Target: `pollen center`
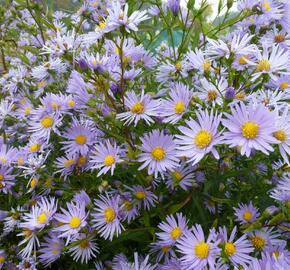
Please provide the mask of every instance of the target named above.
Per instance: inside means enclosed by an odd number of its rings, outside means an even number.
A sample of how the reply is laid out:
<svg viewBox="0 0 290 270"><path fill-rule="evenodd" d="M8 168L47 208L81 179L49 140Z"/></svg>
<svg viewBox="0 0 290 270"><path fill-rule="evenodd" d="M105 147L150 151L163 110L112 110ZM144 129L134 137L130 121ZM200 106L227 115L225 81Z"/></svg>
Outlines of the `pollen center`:
<svg viewBox="0 0 290 270"><path fill-rule="evenodd" d="M178 63L176 63L175 67L177 71L181 71L182 69L182 65L179 61Z"/></svg>
<svg viewBox="0 0 290 270"><path fill-rule="evenodd" d="M71 228L75 229L79 228L79 227L81 224L81 219L79 217L73 216L70 220L69 224Z"/></svg>
<svg viewBox="0 0 290 270"><path fill-rule="evenodd" d="M217 99L216 98L218 97L218 95L217 91L213 90L209 90L207 94L208 98L209 101L213 101Z"/></svg>
<svg viewBox="0 0 290 270"><path fill-rule="evenodd" d="M194 143L198 148L203 149L207 147L211 142L212 140L212 136L210 132L206 130L200 130L196 135L194 139Z"/></svg>
<svg viewBox="0 0 290 270"><path fill-rule="evenodd" d="M229 256L233 256L235 254L236 250L235 245L231 242L227 242L225 245L225 253Z"/></svg>
<svg viewBox="0 0 290 270"><path fill-rule="evenodd" d="M4 256L0 256L0 264L3 264L5 261L5 257Z"/></svg>
<svg viewBox="0 0 290 270"><path fill-rule="evenodd" d="M244 55L240 57L239 60L238 59L240 65L246 65L248 63L249 57L245 55Z"/></svg>
<svg viewBox="0 0 290 270"><path fill-rule="evenodd" d="M79 243L80 248L84 249L89 248L89 241L87 239L83 239L82 241L81 239L80 245Z"/></svg>
<svg viewBox="0 0 290 270"><path fill-rule="evenodd" d="M80 145L82 145L86 143L87 141L87 137L84 135L77 135L75 138L75 142Z"/></svg>
<svg viewBox="0 0 290 270"><path fill-rule="evenodd" d="M161 147L156 147L152 150L151 154L152 158L157 161L163 160L165 158L166 154L165 150Z"/></svg>
<svg viewBox="0 0 290 270"><path fill-rule="evenodd" d="M194 249L196 257L198 257L200 259L204 259L208 257L209 253L209 248L210 250L209 244L208 244L204 242L200 242L197 244L196 245Z"/></svg>
<svg viewBox="0 0 290 270"><path fill-rule="evenodd" d="M146 196L145 192L143 191L139 191L135 192L135 197L140 200L144 199Z"/></svg>
<svg viewBox="0 0 290 270"><path fill-rule="evenodd" d="M284 142L287 138L286 132L284 130L280 130L275 132L274 131L273 135L276 139L282 142Z"/></svg>
<svg viewBox="0 0 290 270"><path fill-rule="evenodd" d="M285 41L285 35L281 33L280 33L276 35L274 39L276 43L280 43Z"/></svg>
<svg viewBox="0 0 290 270"><path fill-rule="evenodd" d="M257 65L257 70L260 72L266 71L266 72L270 71L271 67L270 62L266 59L261 59L259 63Z"/></svg>
<svg viewBox="0 0 290 270"><path fill-rule="evenodd" d="M174 180L174 181L179 182L181 181L183 177L181 173L182 172L177 171L173 171L175 172L172 172L172 176Z"/></svg>
<svg viewBox="0 0 290 270"><path fill-rule="evenodd" d="M182 234L182 230L178 227L175 227L170 233L171 238L174 240L178 239L181 235Z"/></svg>
<svg viewBox="0 0 290 270"><path fill-rule="evenodd" d="M67 168L73 164L74 162L74 160L70 159L66 160L65 160L63 165L64 165L65 168Z"/></svg>
<svg viewBox="0 0 290 270"><path fill-rule="evenodd" d="M4 179L4 177L1 173L0 175L0 181L3 181Z"/></svg>
<svg viewBox="0 0 290 270"><path fill-rule="evenodd" d="M185 110L185 106L184 102L180 101L176 103L175 106L175 112L178 114L180 114L184 112Z"/></svg>
<svg viewBox="0 0 290 270"><path fill-rule="evenodd" d="M39 151L40 147L40 145L38 144L32 144L29 149L31 153L32 152L36 152Z"/></svg>
<svg viewBox="0 0 290 270"><path fill-rule="evenodd" d="M42 126L47 129L48 128L52 127L52 126L54 122L53 118L49 116L44 116L46 117L42 118L41 123Z"/></svg>
<svg viewBox="0 0 290 270"><path fill-rule="evenodd" d="M262 249L265 245L266 242L264 238L263 240L263 238L259 236L254 236L256 237L252 237L251 240L251 241L253 245L256 249Z"/></svg>
<svg viewBox="0 0 290 270"><path fill-rule="evenodd" d="M43 211L37 218L38 223L43 224L45 224L47 220L47 216Z"/></svg>
<svg viewBox="0 0 290 270"><path fill-rule="evenodd" d="M208 72L210 70L211 64L209 60L205 60L203 63L203 68L204 72Z"/></svg>
<svg viewBox="0 0 290 270"><path fill-rule="evenodd" d="M254 122L249 121L247 122L246 122L241 126L243 138L244 137L248 139L253 139L257 137L259 133L259 130L260 128L258 124Z"/></svg>
<svg viewBox="0 0 290 270"><path fill-rule="evenodd" d="M75 103L75 101L71 99L67 101L67 105L70 107L74 107Z"/></svg>
<svg viewBox="0 0 290 270"><path fill-rule="evenodd" d="M280 84L280 88L283 90L284 90L288 88L289 88L289 83L287 82L283 82Z"/></svg>
<svg viewBox="0 0 290 270"><path fill-rule="evenodd" d="M134 104L131 108L131 112L136 114L140 114L144 113L144 106L142 102L138 102Z"/></svg>
<svg viewBox="0 0 290 270"><path fill-rule="evenodd" d="M243 215L243 218L247 221L249 222L253 217L253 214L249 211L245 211Z"/></svg>
<svg viewBox="0 0 290 270"><path fill-rule="evenodd" d="M115 163L115 159L114 156L110 155L107 155L104 160L104 165L106 166L110 166Z"/></svg>
<svg viewBox="0 0 290 270"><path fill-rule="evenodd" d="M271 8L270 3L267 1L262 4L262 5L265 11L269 11Z"/></svg>
<svg viewBox="0 0 290 270"><path fill-rule="evenodd" d="M104 211L104 213L105 219L107 223L111 223L116 217L116 214L113 208L109 207L110 208L106 208Z"/></svg>

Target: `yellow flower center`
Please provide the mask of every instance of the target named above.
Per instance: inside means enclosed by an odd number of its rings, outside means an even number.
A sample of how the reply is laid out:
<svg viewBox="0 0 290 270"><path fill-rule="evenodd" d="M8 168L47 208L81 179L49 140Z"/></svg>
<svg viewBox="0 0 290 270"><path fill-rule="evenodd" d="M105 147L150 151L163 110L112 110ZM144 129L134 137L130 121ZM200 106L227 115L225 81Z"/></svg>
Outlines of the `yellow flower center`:
<svg viewBox="0 0 290 270"><path fill-rule="evenodd" d="M180 182L181 181L183 177L181 173L182 172L177 171L173 171L175 172L172 172L172 176L173 178L176 182Z"/></svg>
<svg viewBox="0 0 290 270"><path fill-rule="evenodd" d="M24 163L25 163L23 158L18 158L17 160L17 164L20 165L24 165Z"/></svg>
<svg viewBox="0 0 290 270"><path fill-rule="evenodd" d="M257 137L258 136L260 127L259 126L257 123L251 121L247 121L249 122L246 122L241 126L243 138L244 137L248 139L253 139Z"/></svg>
<svg viewBox="0 0 290 270"><path fill-rule="evenodd" d="M27 228L24 228L23 231L24 236L27 238L31 236L33 232L33 231Z"/></svg>
<svg viewBox="0 0 290 270"><path fill-rule="evenodd" d="M5 257L4 256L0 256L0 264L3 264L5 261Z"/></svg>
<svg viewBox="0 0 290 270"><path fill-rule="evenodd" d="M66 160L65 160L63 165L64 165L65 168L67 168L73 164L74 162L74 160L70 159Z"/></svg>
<svg viewBox="0 0 290 270"><path fill-rule="evenodd" d="M111 223L116 217L116 214L113 208L109 207L110 208L106 208L104 211L104 213L105 219L107 223Z"/></svg>
<svg viewBox="0 0 290 270"><path fill-rule="evenodd" d="M180 101L176 103L175 106L175 112L178 114L180 114L184 112L185 110L185 104L181 101Z"/></svg>
<svg viewBox="0 0 290 270"><path fill-rule="evenodd" d="M208 244L204 242L200 242L197 244L196 245L194 249L196 257L198 257L200 259L204 259L208 257L210 248L209 244Z"/></svg>
<svg viewBox="0 0 290 270"><path fill-rule="evenodd" d="M74 107L75 105L75 101L71 99L67 101L68 106L70 107Z"/></svg>
<svg viewBox="0 0 290 270"><path fill-rule="evenodd" d="M80 245L79 243L80 248L84 249L89 248L89 241L87 239L83 239L82 241L81 239Z"/></svg>
<svg viewBox="0 0 290 270"><path fill-rule="evenodd" d="M287 82L283 82L280 84L280 88L284 90L288 88L289 88L289 83Z"/></svg>
<svg viewBox="0 0 290 270"><path fill-rule="evenodd" d="M203 68L204 72L208 72L210 70L211 64L209 60L205 60L203 64Z"/></svg>
<svg viewBox="0 0 290 270"><path fill-rule="evenodd" d="M225 253L229 256L233 256L235 254L236 250L235 245L231 242L226 242L225 247Z"/></svg>
<svg viewBox="0 0 290 270"><path fill-rule="evenodd" d="M271 8L270 3L267 1L262 4L262 5L265 11L269 11Z"/></svg>
<svg viewBox="0 0 290 270"><path fill-rule="evenodd" d="M240 57L239 60L239 64L242 65L246 65L248 63L249 57L245 55L244 55Z"/></svg>
<svg viewBox="0 0 290 270"><path fill-rule="evenodd" d="M4 157L0 157L0 161L2 164L6 164L6 160L7 161Z"/></svg>
<svg viewBox="0 0 290 270"><path fill-rule="evenodd" d="M105 28L107 24L106 25L106 21L101 21L103 22L100 22L97 28L102 29L104 29Z"/></svg>
<svg viewBox="0 0 290 270"><path fill-rule="evenodd" d="M24 111L24 115L26 116L29 115L32 109L30 107L26 107Z"/></svg>
<svg viewBox="0 0 290 270"><path fill-rule="evenodd" d="M157 161L163 160L165 158L166 154L165 150L161 147L156 147L152 150L151 154L152 158Z"/></svg>
<svg viewBox="0 0 290 270"><path fill-rule="evenodd" d="M181 235L182 234L182 230L178 227L177 227L173 229L170 233L171 238L174 240L178 239Z"/></svg>
<svg viewBox="0 0 290 270"><path fill-rule="evenodd" d="M37 84L39 88L43 88L45 86L46 82L47 81L43 80L41 81Z"/></svg>
<svg viewBox="0 0 290 270"><path fill-rule="evenodd" d="M75 142L80 145L82 145L86 143L87 141L87 137L84 135L77 135L75 138Z"/></svg>
<svg viewBox="0 0 290 270"><path fill-rule="evenodd" d="M285 41L285 35L281 33L280 33L276 35L274 40L275 40L276 43L280 43Z"/></svg>
<svg viewBox="0 0 290 270"><path fill-rule="evenodd" d="M198 148L203 149L207 147L211 143L212 139L212 135L209 131L205 130L200 130L196 135L194 139L194 143Z"/></svg>
<svg viewBox="0 0 290 270"><path fill-rule="evenodd" d="M49 116L44 116L46 117L42 118L41 123L42 126L47 129L48 128L52 127L52 126L54 122L53 118Z"/></svg>
<svg viewBox="0 0 290 270"><path fill-rule="evenodd" d="M45 224L47 220L47 216L43 211L37 218L37 222L41 224Z"/></svg>
<svg viewBox="0 0 290 270"><path fill-rule="evenodd" d="M59 103L58 105L58 103L54 101L55 102L51 102L51 106L53 110L57 110L61 107Z"/></svg>
<svg viewBox="0 0 290 270"><path fill-rule="evenodd" d="M30 152L36 152L40 150L40 145L38 144L32 144L29 149Z"/></svg>
<svg viewBox="0 0 290 270"><path fill-rule="evenodd" d="M245 211L243 215L244 221L245 219L248 223L253 217L253 214L249 211Z"/></svg>
<svg viewBox="0 0 290 270"><path fill-rule="evenodd" d="M4 177L1 173L0 176L0 182L4 180Z"/></svg>
<svg viewBox="0 0 290 270"><path fill-rule="evenodd" d="M170 246L164 246L161 248L164 253L166 253L170 250Z"/></svg>
<svg viewBox="0 0 290 270"><path fill-rule="evenodd" d="M280 255L280 252L277 250L276 250L272 252L272 256L275 256L277 259Z"/></svg>
<svg viewBox="0 0 290 270"><path fill-rule="evenodd" d="M87 161L87 160L86 156L81 155L78 160L77 164L80 166L85 164Z"/></svg>
<svg viewBox="0 0 290 270"><path fill-rule="evenodd" d="M75 216L73 216L70 220L69 224L71 228L75 229L80 227L81 223L81 219L79 217Z"/></svg>
<svg viewBox="0 0 290 270"><path fill-rule="evenodd" d="M37 178L33 178L30 183L30 187L33 188L38 184L38 179Z"/></svg>
<svg viewBox="0 0 290 270"><path fill-rule="evenodd" d="M139 191L135 192L135 197L140 200L144 199L146 196L145 192L143 191Z"/></svg>
<svg viewBox="0 0 290 270"><path fill-rule="evenodd" d="M110 166L115 163L115 159L114 156L110 155L107 155L104 160L104 165L106 166Z"/></svg>
<svg viewBox="0 0 290 270"><path fill-rule="evenodd" d="M282 142L284 142L287 138L286 132L284 130L280 130L275 132L274 131L273 135L276 139Z"/></svg>
<svg viewBox="0 0 290 270"><path fill-rule="evenodd" d="M256 237L252 237L251 240L252 244L255 248L259 250L263 248L264 247L266 243L265 239L263 239L263 238L259 236L254 236Z"/></svg>
<svg viewBox="0 0 290 270"><path fill-rule="evenodd" d="M145 109L143 104L142 102L138 102L134 104L131 108L131 112L136 114L140 114L144 113L144 109Z"/></svg>
<svg viewBox="0 0 290 270"><path fill-rule="evenodd" d="M217 91L213 90L209 90L207 94L208 99L209 101L213 101L217 99L216 98L218 97L218 95Z"/></svg>
<svg viewBox="0 0 290 270"><path fill-rule="evenodd" d="M182 69L182 65L179 61L178 63L176 63L175 67L177 71L181 71Z"/></svg>
<svg viewBox="0 0 290 270"><path fill-rule="evenodd" d="M123 208L125 211L129 211L132 210L133 206L133 203L130 201L125 201L124 206L123 204Z"/></svg>
<svg viewBox="0 0 290 270"><path fill-rule="evenodd" d="M261 59L259 63L257 65L257 71L261 72L266 71L270 71L271 67L269 60L265 59Z"/></svg>

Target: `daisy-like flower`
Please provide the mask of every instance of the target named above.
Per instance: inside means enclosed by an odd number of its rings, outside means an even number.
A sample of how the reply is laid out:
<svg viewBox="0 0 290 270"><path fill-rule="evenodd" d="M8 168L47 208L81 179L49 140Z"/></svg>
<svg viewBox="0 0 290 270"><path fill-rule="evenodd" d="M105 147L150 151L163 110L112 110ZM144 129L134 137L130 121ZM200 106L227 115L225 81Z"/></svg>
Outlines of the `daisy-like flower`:
<svg viewBox="0 0 290 270"><path fill-rule="evenodd" d="M0 167L0 193L2 193L2 192L6 194L11 191L11 189L15 184L15 177L16 176L12 175L13 167L1 166Z"/></svg>
<svg viewBox="0 0 290 270"><path fill-rule="evenodd" d="M73 260L77 261L81 260L81 263L85 263L87 264L89 260L96 256L96 253L98 253L98 248L95 242L92 238L92 237L85 234L79 234L79 235L76 240L72 243L72 247L69 250L73 258Z"/></svg>
<svg viewBox="0 0 290 270"><path fill-rule="evenodd" d="M277 110L277 115L275 123L277 129L273 134L273 135L279 142L278 144L281 155L286 163L290 165L288 156L290 155L290 118L289 109L288 107L284 107L284 111L283 111L281 116L280 117L278 112Z"/></svg>
<svg viewBox="0 0 290 270"><path fill-rule="evenodd" d="M130 190L136 200L138 210L143 206L145 210L149 210L150 208L150 207L154 206L157 200L157 196L151 191L150 192L150 188L146 188L142 186L139 185L135 186L135 185L131 187L127 186L126 186L128 190Z"/></svg>
<svg viewBox="0 0 290 270"><path fill-rule="evenodd" d="M215 114L215 116L212 110L210 114L207 110L205 111L200 111L196 113L197 117L197 121L194 120L186 121L187 127L182 126L178 128L184 135L176 135L177 139L176 143L178 144L179 155L189 158L188 162L192 162L192 166L193 165L197 164L206 154L211 152L217 160L219 157L217 150L213 147L221 141L221 137L218 129L221 119L221 115Z"/></svg>
<svg viewBox="0 0 290 270"><path fill-rule="evenodd" d="M195 69L199 72L203 71L203 73L209 72L212 68L211 67L211 61L207 58L206 58L204 53L200 50L199 49L195 49L195 51L189 51L186 56L186 59L185 66L188 71Z"/></svg>
<svg viewBox="0 0 290 270"><path fill-rule="evenodd" d="M144 163L138 168L141 170L148 166L148 174L153 174L156 178L159 172L161 175L168 170L172 172L174 168L178 166L179 159L175 156L176 145L173 139L173 136L169 135L165 135L163 131L155 130L154 129L151 133L147 133L142 139L141 137L142 146L140 147L143 153L139 155L138 161Z"/></svg>
<svg viewBox="0 0 290 270"><path fill-rule="evenodd" d="M177 213L175 218L173 215L171 215L166 217L166 221L163 222L158 225L158 228L163 231L161 232L156 234L161 242L169 246L174 245L182 236L183 235L188 231L186 218L180 213Z"/></svg>
<svg viewBox="0 0 290 270"><path fill-rule="evenodd" d="M18 233L17 236L24 236L24 239L20 242L19 242L18 246L21 246L26 245L21 251L20 249L19 256L20 254L23 258L27 258L30 257L33 251L35 251L40 244L37 236L35 232L36 231L31 230L27 228L22 228L22 232Z"/></svg>
<svg viewBox="0 0 290 270"><path fill-rule="evenodd" d="M261 104L260 104L255 107L251 104L247 106L242 102L231 107L231 114L225 113L227 118L222 121L223 125L230 130L223 133L225 143L232 147L240 147L241 154L249 157L252 149L259 150L268 155L270 151L274 151L274 150L270 143L278 143L279 141L273 137L273 133L278 130L275 126L275 117L274 113L270 112Z"/></svg>
<svg viewBox="0 0 290 270"><path fill-rule="evenodd" d="M58 232L60 233L57 237L63 238L67 238L66 245L70 242L71 238L73 238L73 240L77 237L80 230L87 225L87 223L86 219L88 215L85 210L85 205L82 203L73 201L69 203L67 203L67 207L68 211L62 208L61 209L63 213L59 214L55 214L54 218L61 224L52 231Z"/></svg>
<svg viewBox="0 0 290 270"><path fill-rule="evenodd" d="M233 208L235 211L235 215L240 224L247 224L251 223L256 220L259 216L259 210L255 207L253 205L251 201L248 205L241 203L240 203L236 209L235 207Z"/></svg>
<svg viewBox="0 0 290 270"><path fill-rule="evenodd" d="M4 250L0 250L0 268L1 270L6 260L6 255Z"/></svg>
<svg viewBox="0 0 290 270"><path fill-rule="evenodd" d="M158 116L158 112L160 109L160 101L158 100L153 100L149 94L144 94L144 90L142 90L141 95L140 97L133 92L130 92L126 93L125 100L125 105L129 110L129 111L121 113L117 115L117 119L119 119L126 122L124 123L127 124L131 124L133 121L135 126L136 126L138 122L142 119L149 125L154 122L152 118L152 116Z"/></svg>
<svg viewBox="0 0 290 270"><path fill-rule="evenodd" d="M95 200L95 204L94 213L92 213L93 221L92 219L93 227L97 229L101 236L112 241L115 232L117 237L125 227L121 224L120 215L120 197L118 196L109 197L107 193L106 196L100 195L99 199Z"/></svg>
<svg viewBox="0 0 290 270"><path fill-rule="evenodd" d="M218 247L219 241L215 240L216 236L214 231L211 231L207 239L205 239L205 236L201 226L199 224L192 227L192 231L185 232L184 236L179 239L176 246L179 252L183 255L180 259L182 264L182 269L193 270L201 270L206 268L207 266L211 269L215 269L215 263L217 256L220 251Z"/></svg>
<svg viewBox="0 0 290 270"><path fill-rule="evenodd" d="M106 21L107 21L108 26L113 30L121 26L124 26L127 32L133 31L137 31L138 29L137 27L139 23L150 18L148 16L145 11L134 11L129 17L128 14L128 4L125 4L124 10L119 1L113 1L112 6L108 11L109 14Z"/></svg>
<svg viewBox="0 0 290 270"><path fill-rule="evenodd" d="M171 123L174 124L179 121L187 110L190 101L192 97L192 93L187 86L181 83L177 83L172 86L172 89L169 94L170 98L171 99L165 100L163 100L162 105L160 116L165 118L162 120L167 123Z"/></svg>
<svg viewBox="0 0 290 270"><path fill-rule="evenodd" d="M95 168L100 170L97 176L97 177L103 174L105 174L109 171L111 171L111 175L113 175L116 164L122 161L120 158L119 154L120 150L118 146L117 146L115 142L114 142L113 146L109 140L108 140L104 143L106 144L100 143L97 145L92 153L92 157L90 162L93 163L93 167L91 168Z"/></svg>
<svg viewBox="0 0 290 270"><path fill-rule="evenodd" d="M172 246L167 245L161 241L158 241L151 244L150 245L150 254L155 254L156 256L156 262L159 262L163 260L167 262L168 260L169 262L170 258L175 258L176 256L175 252Z"/></svg>
<svg viewBox="0 0 290 270"><path fill-rule="evenodd" d="M276 187L271 191L270 196L276 200L283 203L288 203L290 200L290 173L284 173L282 177L279 181Z"/></svg>
<svg viewBox="0 0 290 270"><path fill-rule="evenodd" d="M180 166L172 171L173 172L167 173L165 175L165 182L168 188L172 189L173 190L178 187L182 188L184 190L188 190L195 182L194 178L195 174L193 173L192 166L188 166L185 162L182 162Z"/></svg>
<svg viewBox="0 0 290 270"><path fill-rule="evenodd" d="M138 207L137 209L137 204L132 197L133 196L129 193L131 192L124 192L122 195L123 198L121 207L123 218L123 219L128 221L128 223L129 223L136 218L139 214Z"/></svg>
<svg viewBox="0 0 290 270"><path fill-rule="evenodd" d="M23 258L19 264L17 265L17 269L22 270L22 269L29 270L37 270L36 265L37 265L36 258L31 257L29 258Z"/></svg>
<svg viewBox="0 0 290 270"><path fill-rule="evenodd" d="M37 202L37 205L32 206L31 212L29 213L24 214L23 218L24 222L20 223L20 227L24 228L28 228L32 230L38 229L42 229L49 223L57 209L57 203L55 200L55 198L51 198L47 199L46 197L42 197L40 201Z"/></svg>
<svg viewBox="0 0 290 270"><path fill-rule="evenodd" d="M8 166L13 162L15 161L17 153L17 150L15 148L11 147L9 148L6 144L2 144L0 140L0 165L4 166Z"/></svg>
<svg viewBox="0 0 290 270"><path fill-rule="evenodd" d="M237 226L236 228L235 226L228 239L227 231L226 227L222 227L224 228L220 228L218 237L221 239L221 242L224 252L230 261L235 267L239 267L240 265L244 267L246 267L248 264L252 259L252 258L249 254L254 250L251 244L247 239L246 235L241 236L240 238L235 241L234 240L237 230Z"/></svg>
<svg viewBox="0 0 290 270"><path fill-rule="evenodd" d="M96 135L93 129L90 125L90 122L86 121L81 121L81 122L74 118L73 117L73 121L72 125L63 135L64 139L65 138L69 140L61 143L64 144L63 149L68 152L72 154L75 153L79 153L82 155L86 155L90 149L90 148L94 142Z"/></svg>
<svg viewBox="0 0 290 270"><path fill-rule="evenodd" d="M265 46L263 46L263 50L261 53L258 49L255 54L255 58L258 60L254 62L255 61L248 60L249 64L255 67L255 72L252 77L253 81L263 74L269 74L272 78L276 77L273 75L280 74L288 74L287 70L289 66L289 61L288 63L289 56L289 52L283 49L278 46L273 45L271 49Z"/></svg>
<svg viewBox="0 0 290 270"><path fill-rule="evenodd" d="M45 242L41 243L41 248L40 246L39 253L40 251L39 259L42 264L47 267L58 259L60 258L63 246L64 246L64 242L60 239L59 239L55 233L50 233L49 236L44 237Z"/></svg>

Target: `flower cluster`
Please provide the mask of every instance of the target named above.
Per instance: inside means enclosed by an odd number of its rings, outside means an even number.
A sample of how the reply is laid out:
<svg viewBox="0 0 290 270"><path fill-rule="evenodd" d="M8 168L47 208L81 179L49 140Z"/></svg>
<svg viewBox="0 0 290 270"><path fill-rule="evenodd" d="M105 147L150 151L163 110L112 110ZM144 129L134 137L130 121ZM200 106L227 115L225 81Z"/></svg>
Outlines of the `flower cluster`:
<svg viewBox="0 0 290 270"><path fill-rule="evenodd" d="M0 263L0 269L59 269L166 270L224 270L228 269L255 270L290 270L289 230L290 197L290 2L279 0L239 0L236 4L237 12L233 12L234 1L220 1L217 18L209 20L210 5L206 2L170 0L166 1L85 0L70 12L55 10L49 1L17 1L0 7Z"/></svg>

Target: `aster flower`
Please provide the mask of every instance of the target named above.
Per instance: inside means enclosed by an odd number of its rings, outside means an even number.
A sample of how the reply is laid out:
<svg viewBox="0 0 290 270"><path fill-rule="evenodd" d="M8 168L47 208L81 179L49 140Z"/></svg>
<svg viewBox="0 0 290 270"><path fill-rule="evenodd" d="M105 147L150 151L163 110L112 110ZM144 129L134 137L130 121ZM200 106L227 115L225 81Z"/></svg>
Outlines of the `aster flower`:
<svg viewBox="0 0 290 270"><path fill-rule="evenodd" d="M290 200L290 173L284 173L282 177L279 181L276 187L270 192L270 196L276 200L281 202L284 203L288 203Z"/></svg>
<svg viewBox="0 0 290 270"><path fill-rule="evenodd" d="M274 150L270 143L279 143L272 135L277 129L275 126L275 115L267 110L263 105L259 105L255 107L251 104L247 106L243 105L245 104L241 102L240 103L232 106L231 109L231 114L225 113L227 118L222 121L224 126L230 130L223 133L225 143L232 147L239 146L242 155L250 156L252 148L253 149L259 150L268 155L270 151L274 151Z"/></svg>
<svg viewBox="0 0 290 270"><path fill-rule="evenodd" d="M254 222L259 216L259 210L253 206L252 202L251 201L248 205L241 203L240 203L236 209L235 207L233 208L235 211L235 215L240 224L248 224Z"/></svg>
<svg viewBox="0 0 290 270"><path fill-rule="evenodd" d="M73 117L73 121L72 125L63 135L64 138L68 139L68 141L63 141L62 144L64 144L63 149L68 152L72 154L76 153L80 153L82 155L86 155L90 149L90 148L94 142L95 137L96 135L93 129L88 121L81 121L81 122L74 118Z"/></svg>
<svg viewBox="0 0 290 270"><path fill-rule="evenodd" d="M161 241L159 241L152 243L150 246L150 254L155 254L156 258L156 262L164 261L167 262L171 259L169 258L175 258L176 256L175 252L172 246L167 245Z"/></svg>
<svg viewBox="0 0 290 270"><path fill-rule="evenodd" d="M37 236L35 232L36 231L31 230L27 228L23 228L21 232L16 235L19 236L24 236L24 238L23 240L19 242L18 246L22 246L25 245L25 247L20 250L19 255L23 257L24 258L29 258L34 250L35 252L38 246L39 247L40 244Z"/></svg>
<svg viewBox="0 0 290 270"><path fill-rule="evenodd" d="M166 222L161 222L158 226L158 228L163 231L155 234L157 235L157 236L161 242L169 246L173 245L188 231L186 218L180 213L177 213L175 218L173 215L171 215L166 217Z"/></svg>
<svg viewBox="0 0 290 270"><path fill-rule="evenodd" d="M252 259L252 257L248 255L254 250L251 244L247 239L246 235L241 236L240 238L235 241L234 240L237 231L237 227L234 227L228 239L227 232L227 231L226 227L222 227L224 228L220 228L218 237L221 239L221 243L224 251L229 260L234 266L239 267L239 265L246 267L248 264Z"/></svg>
<svg viewBox="0 0 290 270"><path fill-rule="evenodd" d="M207 267L207 266L211 269L215 269L215 263L217 256L220 251L218 247L219 241L215 241L215 232L211 231L207 239L205 239L204 233L200 225L195 225L191 231L186 232L182 238L178 241L176 246L178 250L183 256L180 258L183 269L193 270L201 270Z"/></svg>
<svg viewBox="0 0 290 270"><path fill-rule="evenodd" d="M135 186L135 185L131 187L127 186L126 186L128 190L130 190L135 198L136 199L137 207L138 210L143 206L145 210L149 210L152 206L154 206L157 200L157 196L151 191L150 192L150 188L146 188L142 186L139 185Z"/></svg>
<svg viewBox="0 0 290 270"><path fill-rule="evenodd" d="M92 217L93 227L97 229L97 230L103 238L108 239L112 241L114 234L119 235L124 228L121 223L120 216L120 197L118 196L109 197L107 193L106 196L100 195L99 199L95 200L95 206L93 214L92 212Z"/></svg>
<svg viewBox="0 0 290 270"><path fill-rule="evenodd" d="M125 105L129 110L129 111L121 113L117 115L117 119L119 119L126 122L124 123L126 124L130 124L134 122L135 127L142 118L149 125L154 122L152 118L152 116L158 116L158 113L160 105L160 101L158 100L153 100L149 94L144 94L144 90L142 90L141 95L140 97L133 92L130 92L126 93L125 100Z"/></svg>
<svg viewBox="0 0 290 270"><path fill-rule="evenodd" d="M108 14L107 20L108 26L112 28L112 30L117 28L121 26L124 26L127 32L133 31L137 31L138 29L137 27L139 23L145 20L149 19L149 18L146 13L146 11L134 11L129 17L128 14L128 4L125 4L124 10L122 7L120 1L116 1L112 3L112 7L108 10L109 16Z"/></svg>
<svg viewBox="0 0 290 270"><path fill-rule="evenodd" d="M20 263L17 265L17 269L21 270L25 269L26 270L37 270L36 265L37 265L37 261L36 263L35 258L31 257L30 258L26 258L22 259Z"/></svg>
<svg viewBox="0 0 290 270"><path fill-rule="evenodd" d="M15 184L15 175L12 175L13 167L1 166L0 167L0 193L2 193L2 192L6 194L11 191L11 189Z"/></svg>
<svg viewBox="0 0 290 270"><path fill-rule="evenodd" d="M96 253L98 253L98 248L94 240L89 236L85 234L79 234L79 235L75 241L76 242L72 242L72 246L69 250L69 254L70 252L74 260L77 261L81 260L81 263L88 263L88 261L94 257L96 257Z"/></svg>
<svg viewBox="0 0 290 270"><path fill-rule="evenodd" d="M186 56L186 69L189 71L193 69L195 69L199 72L203 71L205 73L211 71L211 61L205 56L204 52L199 49L195 49L195 51L189 51Z"/></svg>
<svg viewBox="0 0 290 270"><path fill-rule="evenodd" d="M172 89L169 93L170 99L166 100L163 100L162 105L160 116L165 118L162 121L174 124L179 121L187 110L190 101L192 97L192 93L187 86L181 83L177 83L172 85Z"/></svg>
<svg viewBox="0 0 290 270"><path fill-rule="evenodd" d="M148 174L153 174L156 178L159 172L162 175L167 170L171 171L178 166L178 159L175 155L176 144L173 139L173 136L169 135L165 135L163 131L154 130L150 133L148 133L141 139L142 145L140 148L143 153L139 155L138 161L144 163L138 168L141 170L148 166Z"/></svg>
<svg viewBox="0 0 290 270"><path fill-rule="evenodd" d="M73 240L77 237L80 230L87 225L87 221L86 221L88 214L85 210L85 206L84 204L79 202L71 201L72 202L66 204L68 209L68 210L61 208L62 212L61 214L55 214L54 218L62 224L53 229L53 231L61 233L57 237L63 238L67 238L66 244L68 244L72 238Z"/></svg>
<svg viewBox="0 0 290 270"><path fill-rule="evenodd" d="M122 161L120 158L119 154L120 150L118 146L117 146L115 142L114 142L113 146L109 140L108 140L104 143L106 144L100 143L97 145L92 153L92 157L90 162L94 163L92 168L100 169L99 173L98 173L97 177L103 174L105 174L109 171L111 171L111 175L113 175L116 164Z"/></svg>
<svg viewBox="0 0 290 270"><path fill-rule="evenodd" d="M129 223L136 218L139 214L139 212L137 206L138 203L136 203L129 192L124 192L122 195L123 198L121 207L123 218L123 219L128 221L128 223Z"/></svg>
<svg viewBox="0 0 290 270"><path fill-rule="evenodd" d="M178 145L179 155L189 158L188 162L192 162L192 166L193 165L197 164L206 154L211 152L217 160L219 157L217 150L213 147L221 141L221 137L218 131L218 127L221 120L221 115L215 114L215 116L212 110L210 113L206 110L207 111L199 111L196 113L197 121L195 120L186 121L187 127L183 126L179 127L179 129L183 135L176 135L177 140L175 141Z"/></svg>
<svg viewBox="0 0 290 270"><path fill-rule="evenodd" d="M50 232L49 236L44 237L45 242L41 243L41 246L39 250L40 253L39 258L40 262L46 267L50 265L58 259L60 258L63 246L64 246L64 242L60 239L58 238L57 234L51 233Z"/></svg>

